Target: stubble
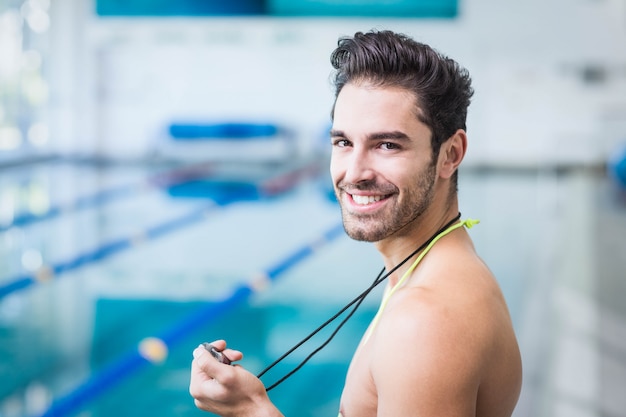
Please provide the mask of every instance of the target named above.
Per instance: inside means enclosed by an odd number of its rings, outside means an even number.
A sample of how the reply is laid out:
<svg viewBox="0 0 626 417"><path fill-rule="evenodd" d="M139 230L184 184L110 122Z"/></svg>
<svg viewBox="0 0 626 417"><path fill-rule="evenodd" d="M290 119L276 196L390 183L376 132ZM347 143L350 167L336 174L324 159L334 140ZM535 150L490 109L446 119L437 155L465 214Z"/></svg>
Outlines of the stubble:
<svg viewBox="0 0 626 417"><path fill-rule="evenodd" d="M418 221L431 204L434 197L434 184L436 176L436 169L435 164L431 163L417 177L414 185L400 190L393 184L378 184L374 181L369 181L356 184L339 184L337 193L341 208L344 229L351 238L358 241L377 242L395 234L400 234L404 229ZM341 195L355 190L366 191L381 195L391 194L391 201L387 201L387 206L375 213L369 214L352 213L345 205Z"/></svg>

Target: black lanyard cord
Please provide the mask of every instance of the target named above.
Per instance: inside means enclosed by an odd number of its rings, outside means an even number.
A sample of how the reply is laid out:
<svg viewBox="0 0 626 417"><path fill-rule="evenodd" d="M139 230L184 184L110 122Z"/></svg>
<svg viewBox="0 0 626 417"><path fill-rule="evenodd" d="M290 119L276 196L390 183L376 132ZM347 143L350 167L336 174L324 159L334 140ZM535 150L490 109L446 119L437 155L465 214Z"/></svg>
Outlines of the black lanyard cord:
<svg viewBox="0 0 626 417"><path fill-rule="evenodd" d="M336 319L353 305L355 306L350 312L338 325L330 336L298 365L273 384L266 388L268 392L283 382L304 366L311 358L329 344L343 326L354 314L368 295L374 289L387 278L410 259L425 248L440 234L451 226L461 218L460 212L457 216L440 229L408 256L388 272L383 275L385 268L382 269L371 285L334 315L277 359L258 374L257 377L260 378L271 369L300 347Z"/></svg>
<svg viewBox="0 0 626 417"><path fill-rule="evenodd" d="M291 349L279 359L272 364L259 374L259 378L266 372L283 359L294 351L329 324L344 312L352 305L356 302L356 304L350 312L339 324L327 340L320 345L312 352L298 365L273 384L265 389L269 391L283 382L301 368L315 355L330 343L331 341L343 326L354 314L369 293L375 286L373 283L366 292L365 292L343 308L337 313ZM384 268L377 278L378 281L384 270ZM379 284L382 280L378 282Z"/></svg>

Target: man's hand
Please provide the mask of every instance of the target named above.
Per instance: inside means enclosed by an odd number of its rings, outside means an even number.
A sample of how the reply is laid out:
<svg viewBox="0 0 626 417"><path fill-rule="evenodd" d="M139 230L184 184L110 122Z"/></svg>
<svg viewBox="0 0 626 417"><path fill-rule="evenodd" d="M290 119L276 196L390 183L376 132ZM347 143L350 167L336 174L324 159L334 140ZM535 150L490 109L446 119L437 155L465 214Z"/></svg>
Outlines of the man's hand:
<svg viewBox="0 0 626 417"><path fill-rule="evenodd" d="M282 415L279 411L271 402L261 381L254 375L238 365L227 365L220 362L208 351L201 345L193 351L190 386L189 390L197 408L225 417L277 417ZM217 351L221 352L234 362L243 359L243 354L238 351L226 348L226 342L221 340L210 343Z"/></svg>

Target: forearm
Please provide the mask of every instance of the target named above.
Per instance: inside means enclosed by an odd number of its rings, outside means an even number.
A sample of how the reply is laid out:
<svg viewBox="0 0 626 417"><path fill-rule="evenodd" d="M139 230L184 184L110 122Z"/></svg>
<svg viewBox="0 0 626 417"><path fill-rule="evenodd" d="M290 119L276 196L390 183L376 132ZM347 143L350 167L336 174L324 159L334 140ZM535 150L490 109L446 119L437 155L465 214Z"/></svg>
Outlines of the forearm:
<svg viewBox="0 0 626 417"><path fill-rule="evenodd" d="M285 417L280 411L267 397L263 398L252 399L246 402L239 402L236 404L224 404L203 396L196 396L195 401L196 406L201 410L210 412L218 415L222 417Z"/></svg>
<svg viewBox="0 0 626 417"><path fill-rule="evenodd" d="M268 400L267 403L260 406L253 410L251 414L244 416L247 417L285 417L276 406ZM236 417L241 417L240 415Z"/></svg>

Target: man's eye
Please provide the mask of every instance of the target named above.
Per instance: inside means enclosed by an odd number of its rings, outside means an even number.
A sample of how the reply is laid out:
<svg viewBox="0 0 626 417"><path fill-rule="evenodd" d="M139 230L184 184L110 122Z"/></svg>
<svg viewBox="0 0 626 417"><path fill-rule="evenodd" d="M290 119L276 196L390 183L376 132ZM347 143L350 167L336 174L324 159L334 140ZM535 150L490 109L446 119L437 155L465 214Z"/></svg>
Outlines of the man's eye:
<svg viewBox="0 0 626 417"><path fill-rule="evenodd" d="M340 147L344 147L349 146L349 141L345 139L336 139L338 140L334 140L333 144L336 146Z"/></svg>
<svg viewBox="0 0 626 417"><path fill-rule="evenodd" d="M399 149L399 147L397 144L390 142L384 142L380 145L382 149L390 150Z"/></svg>

